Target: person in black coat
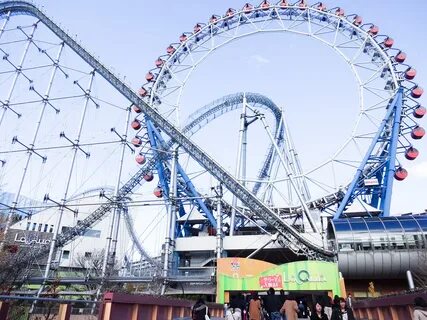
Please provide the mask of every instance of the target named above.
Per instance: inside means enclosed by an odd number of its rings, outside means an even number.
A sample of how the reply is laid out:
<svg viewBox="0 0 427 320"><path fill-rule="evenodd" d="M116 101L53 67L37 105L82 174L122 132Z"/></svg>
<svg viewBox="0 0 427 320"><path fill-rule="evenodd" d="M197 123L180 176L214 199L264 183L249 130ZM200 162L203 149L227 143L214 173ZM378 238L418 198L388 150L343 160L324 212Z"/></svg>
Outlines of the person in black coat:
<svg viewBox="0 0 427 320"><path fill-rule="evenodd" d="M267 312L268 316L269 319L272 320L281 319L280 309L281 307L279 297L275 295L275 290L271 286L268 291L266 296L264 297L263 302L264 307Z"/></svg>
<svg viewBox="0 0 427 320"><path fill-rule="evenodd" d="M340 307L340 297L337 295L335 295L333 301L332 305L332 309L339 309Z"/></svg>
<svg viewBox="0 0 427 320"><path fill-rule="evenodd" d="M347 307L346 301L344 298L340 298L339 301L339 308L335 308L333 311L332 315L331 320L355 320L352 309Z"/></svg>
<svg viewBox="0 0 427 320"><path fill-rule="evenodd" d="M314 309L310 317L310 320L329 320L327 316L324 311L324 309L321 303L319 302L317 302L314 307Z"/></svg>
<svg viewBox="0 0 427 320"><path fill-rule="evenodd" d="M232 314L231 318L235 320L239 320L242 319L244 311L246 308L246 302L244 296L239 292L232 298L230 304L228 312Z"/></svg>
<svg viewBox="0 0 427 320"><path fill-rule="evenodd" d="M192 309L192 319L195 320L205 320L205 316L207 313L209 317L210 315L210 314L207 308L208 308L205 302L202 298L199 298L195 304Z"/></svg>

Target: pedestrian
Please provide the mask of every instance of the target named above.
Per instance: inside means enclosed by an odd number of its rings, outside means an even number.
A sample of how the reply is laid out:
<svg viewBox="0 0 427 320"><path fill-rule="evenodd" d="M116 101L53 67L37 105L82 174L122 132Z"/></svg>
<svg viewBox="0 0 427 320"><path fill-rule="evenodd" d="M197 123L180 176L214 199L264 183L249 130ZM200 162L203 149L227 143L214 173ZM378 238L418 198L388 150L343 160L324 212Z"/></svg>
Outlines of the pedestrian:
<svg viewBox="0 0 427 320"><path fill-rule="evenodd" d="M279 300L279 311L280 313L280 309L283 305L286 299L285 292L282 288L280 291ZM283 320L286 320L286 316L285 314L281 314L281 318L279 319Z"/></svg>
<svg viewBox="0 0 427 320"><path fill-rule="evenodd" d="M298 317L302 319L307 319L309 316L307 307L304 300L300 300L298 306Z"/></svg>
<svg viewBox="0 0 427 320"><path fill-rule="evenodd" d="M286 318L286 320L297 320L298 318L298 305L291 295L289 295L285 301L283 305L280 310L280 313L285 314Z"/></svg>
<svg viewBox="0 0 427 320"><path fill-rule="evenodd" d="M413 319L416 320L427 320L427 303L424 298L420 297L416 297L414 300L414 306Z"/></svg>
<svg viewBox="0 0 427 320"><path fill-rule="evenodd" d="M199 298L192 308L192 320L204 320L207 318L204 316L208 315L210 318L210 314L208 308L203 298Z"/></svg>
<svg viewBox="0 0 427 320"><path fill-rule="evenodd" d="M332 315L332 310L333 312L332 305L333 305L331 297L327 296L329 295L323 295L321 299L321 303L323 306L324 313L326 314L328 320L330 320Z"/></svg>
<svg viewBox="0 0 427 320"><path fill-rule="evenodd" d="M275 290L271 286L267 292L267 294L264 298L264 307L270 320L281 320L280 308L281 308L279 297L275 295Z"/></svg>
<svg viewBox="0 0 427 320"><path fill-rule="evenodd" d="M337 295L335 295L333 301L332 307L333 311L335 309L339 309L340 307L340 297Z"/></svg>
<svg viewBox="0 0 427 320"><path fill-rule="evenodd" d="M237 293L231 300L230 305L226 313L226 320L242 320L243 312L245 308L245 301L243 296L241 293Z"/></svg>
<svg viewBox="0 0 427 320"><path fill-rule="evenodd" d="M261 301L257 293L258 292L253 292L251 298L249 302L249 320L261 320L262 314L262 306Z"/></svg>
<svg viewBox="0 0 427 320"><path fill-rule="evenodd" d="M282 288L280 291L279 299L279 303L281 307L282 306L286 299L285 292Z"/></svg>
<svg viewBox="0 0 427 320"><path fill-rule="evenodd" d="M333 311L332 315L331 320L355 320L352 309L347 307L346 300L343 298L339 298L339 308L335 308Z"/></svg>
<svg viewBox="0 0 427 320"><path fill-rule="evenodd" d="M327 316L324 311L324 309L321 303L319 302L318 301L315 305L314 310L310 317L310 320L329 320Z"/></svg>
<svg viewBox="0 0 427 320"><path fill-rule="evenodd" d="M352 309L353 307L353 298L351 293L348 293L347 300L346 299L347 307Z"/></svg>

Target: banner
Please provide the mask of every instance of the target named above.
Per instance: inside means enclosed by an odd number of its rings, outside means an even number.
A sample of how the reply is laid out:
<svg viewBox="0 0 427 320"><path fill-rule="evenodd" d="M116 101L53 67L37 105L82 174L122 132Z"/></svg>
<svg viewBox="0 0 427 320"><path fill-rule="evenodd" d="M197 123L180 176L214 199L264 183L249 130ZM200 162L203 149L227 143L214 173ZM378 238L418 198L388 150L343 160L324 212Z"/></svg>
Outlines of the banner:
<svg viewBox="0 0 427 320"><path fill-rule="evenodd" d="M258 260L242 258L222 258L218 260L217 271L217 302L224 303L225 299L225 292L230 291L265 291L272 287L278 290L282 289L286 291L326 291L341 295L339 271L336 263L319 261L301 261L289 263L281 265L276 265Z"/></svg>

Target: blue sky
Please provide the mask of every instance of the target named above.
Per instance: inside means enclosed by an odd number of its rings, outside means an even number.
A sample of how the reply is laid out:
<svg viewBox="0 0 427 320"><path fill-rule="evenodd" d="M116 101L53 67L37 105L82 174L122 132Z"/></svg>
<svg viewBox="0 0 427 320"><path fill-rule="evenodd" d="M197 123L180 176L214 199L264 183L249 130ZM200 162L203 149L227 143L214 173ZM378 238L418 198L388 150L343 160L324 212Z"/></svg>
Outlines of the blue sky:
<svg viewBox="0 0 427 320"><path fill-rule="evenodd" d="M183 100L194 104L195 108L221 96L241 90L255 91L267 95L279 104L301 109L299 119L294 121L297 147L303 154L306 148L315 150L320 144L324 150L332 150L339 142L341 131L352 121L347 118L347 105L350 114L355 100L355 90L350 85L351 75L339 58L329 56L327 51L319 45L294 37L282 38L283 42L274 36L270 38L254 37L226 48L200 67ZM222 14L230 7L240 8L245 3L241 1L188 1L135 1L124 0L119 2L78 0L66 1L37 1L52 18L72 34L76 34L86 48L100 56L101 60L123 76L136 88L143 82L146 72L154 67L154 60L165 51L170 42L177 42L182 31L191 31L195 23L206 21L212 13ZM427 29L425 17L427 2L420 0L394 1L379 0L371 1L334 1L324 2L328 7L341 6L349 13L356 13L362 16L365 22L372 22L379 26L382 34L388 34L395 39L395 46L404 50L408 54L407 62L418 70L416 81L425 87L427 82L427 70L425 36ZM415 162L402 161L409 172L409 178L403 182L395 182L393 201L393 212L420 211L426 209L425 192L427 188L427 147L423 140L415 143L421 154ZM295 73L292 67L276 73L276 67L284 58L289 65L296 58L321 62L320 71L315 71L316 63L299 64L300 75ZM302 93L309 92L317 82L325 95L318 104L316 97L307 97ZM341 109L322 109L315 106L327 104L329 94L342 105ZM200 144L218 144L218 140L204 141L195 139ZM236 148L231 144L222 148L226 154ZM217 72L224 73L223 82ZM230 70L230 76L225 75L226 70ZM211 78L207 75L215 73L215 77ZM420 101L425 102L425 97Z"/></svg>

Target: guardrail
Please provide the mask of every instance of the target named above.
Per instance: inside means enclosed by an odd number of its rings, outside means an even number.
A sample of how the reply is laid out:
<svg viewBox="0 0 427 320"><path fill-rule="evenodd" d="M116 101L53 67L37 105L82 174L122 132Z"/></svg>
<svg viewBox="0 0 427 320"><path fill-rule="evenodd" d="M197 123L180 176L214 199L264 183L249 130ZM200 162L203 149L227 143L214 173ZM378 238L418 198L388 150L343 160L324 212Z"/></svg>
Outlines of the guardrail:
<svg viewBox="0 0 427 320"><path fill-rule="evenodd" d="M354 301L353 308L356 319L361 320L399 320L403 319L408 320L413 319L413 315L414 299L417 297L422 297L427 300L427 290L423 290L421 291L409 292L401 294L386 296L376 298Z"/></svg>
<svg viewBox="0 0 427 320"><path fill-rule="evenodd" d="M118 319L123 320L162 320L169 319L173 320L184 319L191 319L191 311L194 301L176 299L162 296L142 295L134 295L108 292L104 294L104 298L98 316L98 320L114 320ZM207 303L211 315L211 319L223 319L224 310L224 306L220 304Z"/></svg>

